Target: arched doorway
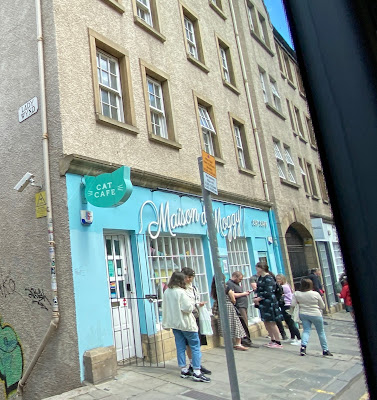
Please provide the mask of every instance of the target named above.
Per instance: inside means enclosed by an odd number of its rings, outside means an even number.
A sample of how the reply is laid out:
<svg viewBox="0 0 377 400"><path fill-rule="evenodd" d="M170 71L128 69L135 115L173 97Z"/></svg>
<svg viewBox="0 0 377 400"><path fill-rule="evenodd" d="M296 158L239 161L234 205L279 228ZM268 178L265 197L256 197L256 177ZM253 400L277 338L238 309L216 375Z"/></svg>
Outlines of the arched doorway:
<svg viewBox="0 0 377 400"><path fill-rule="evenodd" d="M308 275L308 269L309 269L306 258L304 240L297 230L291 225L288 229L286 233L286 242L287 246L293 281L294 286L296 290L299 289L301 278Z"/></svg>

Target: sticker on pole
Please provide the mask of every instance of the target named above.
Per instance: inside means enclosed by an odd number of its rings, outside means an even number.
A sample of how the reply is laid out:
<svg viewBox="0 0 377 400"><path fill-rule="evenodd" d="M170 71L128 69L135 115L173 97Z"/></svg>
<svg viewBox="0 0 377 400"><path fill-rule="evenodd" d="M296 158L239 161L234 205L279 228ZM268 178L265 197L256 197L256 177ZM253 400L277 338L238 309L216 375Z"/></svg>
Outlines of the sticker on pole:
<svg viewBox="0 0 377 400"><path fill-rule="evenodd" d="M205 172L203 172L203 176L204 188L208 191L217 195L218 195L217 184L217 179L210 175Z"/></svg>
<svg viewBox="0 0 377 400"><path fill-rule="evenodd" d="M210 175L215 178L216 178L216 166L215 157L204 151L202 151L203 171L205 173Z"/></svg>

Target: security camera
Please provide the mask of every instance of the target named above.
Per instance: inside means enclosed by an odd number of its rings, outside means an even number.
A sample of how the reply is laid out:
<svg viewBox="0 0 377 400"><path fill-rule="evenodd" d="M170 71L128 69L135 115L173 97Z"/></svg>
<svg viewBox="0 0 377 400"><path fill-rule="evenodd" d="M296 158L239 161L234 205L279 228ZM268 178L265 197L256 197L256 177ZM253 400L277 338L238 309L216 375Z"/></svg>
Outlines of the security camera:
<svg viewBox="0 0 377 400"><path fill-rule="evenodd" d="M22 192L30 182L32 185L34 182L34 174L27 172L22 178L15 186L14 189L18 191L18 192Z"/></svg>

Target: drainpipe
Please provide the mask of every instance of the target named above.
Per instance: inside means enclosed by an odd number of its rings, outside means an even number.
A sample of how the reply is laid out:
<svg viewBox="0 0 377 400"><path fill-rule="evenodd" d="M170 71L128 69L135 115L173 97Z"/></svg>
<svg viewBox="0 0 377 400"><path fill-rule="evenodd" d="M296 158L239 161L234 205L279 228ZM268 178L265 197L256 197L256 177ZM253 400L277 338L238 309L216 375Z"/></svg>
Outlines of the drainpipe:
<svg viewBox="0 0 377 400"><path fill-rule="evenodd" d="M59 321L59 312L57 290L55 256L55 244L54 237L50 179L49 156L47 124L47 109L46 104L45 81L44 56L42 26L41 7L41 0L35 0L37 31L38 59L39 70L40 92L41 118L42 126L42 144L44 171L46 199L47 211L48 249L49 247L49 268L51 275L51 286L53 298L52 315L49 327L38 349L18 384L17 391L17 395L22 399L23 393L23 389L28 378L52 335L58 327Z"/></svg>
<svg viewBox="0 0 377 400"><path fill-rule="evenodd" d="M241 67L243 80L246 94L249 111L251 119L252 125L256 146L259 165L261 173L262 180L265 197L265 200L269 202L270 200L269 192L266 177L263 159L260 143L259 136L256 123L254 111L251 99L250 89L247 76L245 65L244 58L241 46L237 24L233 4L233 0L229 0L229 2L232 19L236 40L237 48L239 56Z"/></svg>

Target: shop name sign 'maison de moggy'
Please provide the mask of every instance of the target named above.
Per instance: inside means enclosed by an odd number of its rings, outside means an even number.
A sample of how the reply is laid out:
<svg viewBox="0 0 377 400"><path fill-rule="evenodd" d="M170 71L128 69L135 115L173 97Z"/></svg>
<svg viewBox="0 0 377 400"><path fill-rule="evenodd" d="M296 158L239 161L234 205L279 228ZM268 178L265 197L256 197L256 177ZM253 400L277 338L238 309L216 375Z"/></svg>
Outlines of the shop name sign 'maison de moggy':
<svg viewBox="0 0 377 400"><path fill-rule="evenodd" d="M201 222L199 223L203 226L207 224L205 213L204 211L200 212L195 208L191 208L184 210L179 208L173 213L170 212L169 202L163 203L160 204L159 209L153 201L148 200L141 205L140 212L140 229L139 234L143 232L143 211L145 206L150 206L154 212L155 219L150 222L147 227L147 232L152 239L158 238L161 232L166 232L173 236L177 235L173 231L174 229L187 226L191 224ZM218 233L223 237L227 236L230 241L240 236L241 228L241 208L240 206L236 212L222 218L221 215L221 211L219 208L214 211L215 225Z"/></svg>

